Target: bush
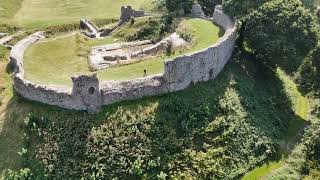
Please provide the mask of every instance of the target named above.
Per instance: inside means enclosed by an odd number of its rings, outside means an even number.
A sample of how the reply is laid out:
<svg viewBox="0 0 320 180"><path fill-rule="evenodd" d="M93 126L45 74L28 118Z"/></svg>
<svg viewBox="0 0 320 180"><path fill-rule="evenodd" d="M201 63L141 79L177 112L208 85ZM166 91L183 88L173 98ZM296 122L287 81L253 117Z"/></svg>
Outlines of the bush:
<svg viewBox="0 0 320 180"><path fill-rule="evenodd" d="M145 18L141 19L134 20L134 24L129 23L121 27L119 30L115 32L115 36L123 39L126 41L147 40L152 40L157 41L161 39L162 39L165 34L165 32L163 28L164 24L162 23L161 18Z"/></svg>
<svg viewBox="0 0 320 180"><path fill-rule="evenodd" d="M181 9L188 13L191 11L192 3L193 5L193 0L158 0L155 2L159 5L158 6L166 8L168 12L173 13L175 13Z"/></svg>
<svg viewBox="0 0 320 180"><path fill-rule="evenodd" d="M49 36L54 36L58 35L62 33L78 30L80 29L80 23L72 23L70 24L64 24L52 26L47 27L43 28L43 31L45 31L48 37ZM110 24L116 22L116 20L114 19L96 19L92 20L92 22L99 27L104 26L102 25Z"/></svg>
<svg viewBox="0 0 320 180"><path fill-rule="evenodd" d="M0 24L0 32L11 33L18 31L20 28L14 25L8 24Z"/></svg>
<svg viewBox="0 0 320 180"><path fill-rule="evenodd" d="M177 29L176 31L180 36L180 37L184 39L185 41L190 42L193 40L194 36L193 29L191 27L181 23Z"/></svg>
<svg viewBox="0 0 320 180"><path fill-rule="evenodd" d="M7 174L6 177L7 180L31 180L33 176L32 175L31 170L27 168L23 169L18 170L20 171L14 171L9 169Z"/></svg>
<svg viewBox="0 0 320 180"><path fill-rule="evenodd" d="M0 61L6 60L5 59L7 56L8 51L7 48L1 45L0 46Z"/></svg>
<svg viewBox="0 0 320 180"><path fill-rule="evenodd" d="M209 16L212 16L214 12L215 6L218 5L222 4L222 0L198 0L198 2L202 7L205 14Z"/></svg>

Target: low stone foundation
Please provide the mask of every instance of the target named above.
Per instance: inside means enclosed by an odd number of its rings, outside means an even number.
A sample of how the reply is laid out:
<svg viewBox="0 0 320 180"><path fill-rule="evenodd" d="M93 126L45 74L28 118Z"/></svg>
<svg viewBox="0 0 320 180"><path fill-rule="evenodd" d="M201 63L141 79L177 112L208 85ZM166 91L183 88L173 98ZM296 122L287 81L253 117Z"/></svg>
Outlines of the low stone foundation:
<svg viewBox="0 0 320 180"><path fill-rule="evenodd" d="M147 96L152 96L182 90L193 84L213 79L218 75L232 55L236 38L236 24L234 20L223 13L221 6L218 5L212 18L208 18L222 27L226 30L224 36L215 44L203 50L186 55L178 57L174 59L165 61L165 65L164 74L160 74L132 80L122 81L101 81L94 75L83 75L72 77L73 87L71 88L66 87L46 86L34 83L24 78L23 57L25 50L31 45L44 37L42 32L38 32L17 43L13 48L10 55L11 61L14 66L14 88L19 94L28 99L36 101L69 109L80 110L87 110L91 112L99 111L102 106L126 100L132 100Z"/></svg>
<svg viewBox="0 0 320 180"><path fill-rule="evenodd" d="M113 66L120 65L125 65L133 63L139 61L146 60L159 55L165 53L170 42L173 50L175 50L187 46L187 42L183 39L176 33L173 34L159 42L154 45L151 40L131 42L110 44L108 45L95 47L93 48L89 57L89 64L92 70L96 71L109 68Z"/></svg>

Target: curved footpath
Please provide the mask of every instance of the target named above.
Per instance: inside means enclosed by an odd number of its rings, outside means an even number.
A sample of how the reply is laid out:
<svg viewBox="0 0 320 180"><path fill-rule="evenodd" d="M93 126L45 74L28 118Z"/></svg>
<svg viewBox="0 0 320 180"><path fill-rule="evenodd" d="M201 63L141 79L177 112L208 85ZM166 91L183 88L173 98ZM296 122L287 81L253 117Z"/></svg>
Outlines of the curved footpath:
<svg viewBox="0 0 320 180"><path fill-rule="evenodd" d="M152 76L132 80L122 81L112 81L100 82L96 75L83 75L71 77L73 84L73 89L66 87L46 86L34 83L24 78L23 59L24 53L26 49L39 40L45 38L42 32L38 32L17 43L13 48L10 55L11 62L15 66L14 75L14 89L25 98L36 101L69 109L80 110L87 110L92 112L99 111L102 106L111 104L120 101L137 99L146 96L152 96L182 90L195 83L207 81L214 78L218 75L232 55L236 38L236 25L235 21L224 13L221 6L216 6L213 17L205 19L211 20L225 29L225 34L217 43L205 49L186 55L178 57L174 59L165 61L164 73Z"/></svg>

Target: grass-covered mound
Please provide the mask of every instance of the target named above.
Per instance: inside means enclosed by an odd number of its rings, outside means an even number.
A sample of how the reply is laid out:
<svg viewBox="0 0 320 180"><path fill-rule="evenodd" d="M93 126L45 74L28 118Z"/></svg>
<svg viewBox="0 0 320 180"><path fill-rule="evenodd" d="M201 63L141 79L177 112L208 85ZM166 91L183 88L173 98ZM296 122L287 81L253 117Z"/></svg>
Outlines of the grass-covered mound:
<svg viewBox="0 0 320 180"><path fill-rule="evenodd" d="M31 28L36 27L70 23L78 22L80 17L87 17L93 19L118 19L120 15L120 7L123 5L131 5L136 9L153 7L152 0L116 0L118 1L110 0L70 0L66 1L56 0L23 0L25 1L17 0L4 0L4 4L0 3L5 9L4 13L7 20L15 23L23 27ZM0 18L1 16L1 9L0 11Z"/></svg>
<svg viewBox="0 0 320 180"><path fill-rule="evenodd" d="M24 100L15 96L10 99L2 116L4 124L1 133L0 142L11 140L13 142L18 138L20 142L15 146L2 146L0 168L30 168L34 176L41 176L45 174L53 178L65 178L69 177L78 178L79 176L109 178L116 177L123 179L133 178L140 179L171 177L208 179L206 178L230 179L239 177L252 168L268 159L276 158L280 147L276 143L285 138L291 121L301 121L301 118L293 113L292 103L285 92L284 82L275 73L257 64L242 60L242 56L238 56L229 63L217 79L206 83L202 83L183 91L169 95L116 104L105 108L100 114L94 115L78 112L69 111ZM11 153L19 151L21 155L15 158L15 163L3 157L17 156ZM16 136L11 135L9 130L16 126ZM266 150L271 150L272 154L268 156Z"/></svg>
<svg viewBox="0 0 320 180"><path fill-rule="evenodd" d="M70 76L78 74L87 73L90 72L87 60L87 56L92 46L114 43L115 37L111 37L100 40L89 40L78 34L70 36L44 40L37 43L27 50L24 59L25 77L32 81L43 84L70 85L72 84ZM165 56L165 55L138 63L112 68L105 70L99 71L98 75L101 80L124 80L138 78L143 76L143 70L146 69L149 75L162 73L164 69L164 60L183 54L208 47L214 44L223 34L223 30L209 21L195 18L197 19L185 19L180 22L180 27L187 27L191 29L191 33L195 40L190 48L175 53L169 56ZM145 31L143 26L139 31L135 31L133 34ZM123 32L129 27L125 27L119 31ZM140 24L138 19L136 23ZM119 33L114 36L119 36Z"/></svg>

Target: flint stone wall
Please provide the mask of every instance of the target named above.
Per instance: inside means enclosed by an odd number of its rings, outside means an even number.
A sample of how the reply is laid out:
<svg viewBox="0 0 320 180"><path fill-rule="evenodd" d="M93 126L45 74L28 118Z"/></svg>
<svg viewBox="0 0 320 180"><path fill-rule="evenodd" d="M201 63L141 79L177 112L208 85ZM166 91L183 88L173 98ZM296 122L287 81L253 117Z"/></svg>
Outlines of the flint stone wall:
<svg viewBox="0 0 320 180"><path fill-rule="evenodd" d="M216 9L214 14L211 20L216 23L223 27L226 31L223 37L219 39L218 43L206 49L183 56L179 57L175 59L166 61L165 68L164 77L168 83L169 88L171 93L173 91L178 91L187 88L191 84L199 82L207 81L216 77L220 72L231 57L233 51L236 38L236 28L235 21L223 13L224 12L220 8Z"/></svg>
<svg viewBox="0 0 320 180"><path fill-rule="evenodd" d="M34 43L43 38L42 32L36 33L17 43L13 48L10 55L11 61L14 66L14 88L19 94L28 99L69 109L80 110L87 110L93 112L98 111L102 105L106 105L126 100L132 100L148 96L152 96L182 90L194 83L205 81L215 78L223 68L232 55L236 37L236 26L235 21L223 13L221 7L217 7L211 20L223 27L226 31L224 36L217 43L210 47L203 50L179 57L172 60L166 60L165 65L164 74L160 74L132 80L122 81L110 81L102 82L94 75L83 75L72 77L73 84L73 88L50 86L46 86L34 83L24 78L23 61L24 51Z"/></svg>
<svg viewBox="0 0 320 180"><path fill-rule="evenodd" d="M73 90L67 87L51 86L46 86L35 83L25 79L24 77L23 60L24 53L26 49L34 43L44 38L43 32L38 32L22 40L15 45L12 49L10 53L11 64L13 65L14 69L14 76L13 80L15 90L22 96L30 100L32 100L47 104L53 105L69 109L80 110L88 110L93 111L98 110L101 104L96 105L96 103L93 104L97 107L92 108L92 104L88 105L87 101L83 97L81 93L72 93L75 92L80 91L81 87L74 86ZM89 85L91 85L93 80L91 78ZM75 81L79 77L74 77Z"/></svg>

